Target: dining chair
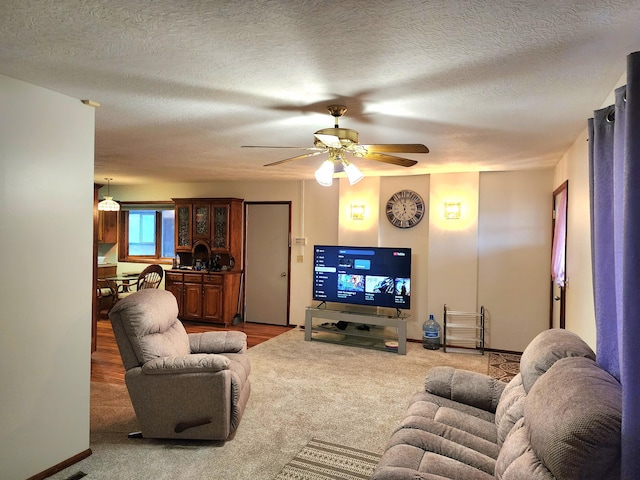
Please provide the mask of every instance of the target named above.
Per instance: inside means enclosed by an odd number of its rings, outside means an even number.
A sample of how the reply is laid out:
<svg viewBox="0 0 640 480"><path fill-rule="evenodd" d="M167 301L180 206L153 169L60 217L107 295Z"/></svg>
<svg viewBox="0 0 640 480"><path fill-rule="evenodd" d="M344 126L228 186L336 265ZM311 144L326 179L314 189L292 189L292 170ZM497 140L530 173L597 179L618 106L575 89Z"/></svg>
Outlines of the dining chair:
<svg viewBox="0 0 640 480"><path fill-rule="evenodd" d="M117 291L113 287L111 283L107 280L98 278L96 282L96 291L98 306L98 310L102 312L102 307L104 303L108 302L108 306L107 311L109 311L115 303L117 299Z"/></svg>
<svg viewBox="0 0 640 480"><path fill-rule="evenodd" d="M140 273L135 284L132 285L123 283L118 286L117 297L121 299L126 297L135 291L139 291L145 289L157 289L163 279L164 271L160 265L155 264L147 267Z"/></svg>

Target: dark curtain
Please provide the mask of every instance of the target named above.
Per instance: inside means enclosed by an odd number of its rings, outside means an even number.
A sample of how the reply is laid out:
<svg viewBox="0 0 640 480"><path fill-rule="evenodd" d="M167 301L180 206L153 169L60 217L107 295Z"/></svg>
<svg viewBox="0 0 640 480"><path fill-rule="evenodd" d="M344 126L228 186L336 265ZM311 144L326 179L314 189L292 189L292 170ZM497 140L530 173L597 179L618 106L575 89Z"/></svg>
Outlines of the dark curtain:
<svg viewBox="0 0 640 480"><path fill-rule="evenodd" d="M627 56L627 85L615 90L615 105L596 111L589 121L589 143L592 252L594 292L597 338L596 343L597 362L621 382L622 388L622 479L640 479L640 51Z"/></svg>

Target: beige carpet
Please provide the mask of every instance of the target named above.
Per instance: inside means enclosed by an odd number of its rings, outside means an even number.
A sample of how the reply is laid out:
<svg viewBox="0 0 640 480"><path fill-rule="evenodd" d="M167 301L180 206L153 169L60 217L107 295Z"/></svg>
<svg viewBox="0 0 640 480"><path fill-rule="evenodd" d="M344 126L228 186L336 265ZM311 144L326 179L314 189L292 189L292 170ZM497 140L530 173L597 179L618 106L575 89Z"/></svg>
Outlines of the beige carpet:
<svg viewBox="0 0 640 480"><path fill-rule="evenodd" d="M316 341L305 342L303 331L296 329L249 349L248 353L252 360L252 393L235 438L227 443L162 441L145 439L129 440L126 434L138 428L125 386L93 383L91 394L91 447L94 455L49 478L62 480L79 471L87 473L87 479L167 479L272 480L310 440L316 439L370 452L381 453L392 431L400 421L413 394L423 388L425 372L434 365L448 365L488 373L487 356L425 350L420 343L409 343L406 357L392 353L324 343Z"/></svg>

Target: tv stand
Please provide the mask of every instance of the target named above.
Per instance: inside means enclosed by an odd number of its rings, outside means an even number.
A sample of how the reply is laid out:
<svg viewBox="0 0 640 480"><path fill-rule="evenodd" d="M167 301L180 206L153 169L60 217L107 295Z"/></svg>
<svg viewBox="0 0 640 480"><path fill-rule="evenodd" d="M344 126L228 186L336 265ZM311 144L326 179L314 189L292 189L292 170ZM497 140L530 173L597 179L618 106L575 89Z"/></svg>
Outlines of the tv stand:
<svg viewBox="0 0 640 480"><path fill-rule="evenodd" d="M315 340L333 343L397 352L402 355L406 355L406 321L409 315L403 314L398 310L396 316L373 313L351 311L329 308L320 308L324 303L316 307L310 306L306 308L305 323L305 341ZM397 350L388 347L387 342L398 342ZM332 320L336 322L345 322L338 326L325 320ZM324 323L313 320L323 319Z"/></svg>

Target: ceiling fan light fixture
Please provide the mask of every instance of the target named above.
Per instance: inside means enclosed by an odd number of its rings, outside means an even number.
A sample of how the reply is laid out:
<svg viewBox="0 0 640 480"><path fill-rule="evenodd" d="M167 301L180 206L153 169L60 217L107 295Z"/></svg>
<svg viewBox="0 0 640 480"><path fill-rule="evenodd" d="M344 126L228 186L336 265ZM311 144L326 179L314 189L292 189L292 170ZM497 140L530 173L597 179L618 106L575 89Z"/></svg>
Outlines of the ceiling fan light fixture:
<svg viewBox="0 0 640 480"><path fill-rule="evenodd" d="M315 172L315 177L318 183L323 186L331 186L333 178L334 170L334 162L330 160L325 160L321 165Z"/></svg>
<svg viewBox="0 0 640 480"><path fill-rule="evenodd" d="M354 185L355 184L364 178L364 174L354 165L345 161L343 161L344 170L346 174L349 181L350 185Z"/></svg>

